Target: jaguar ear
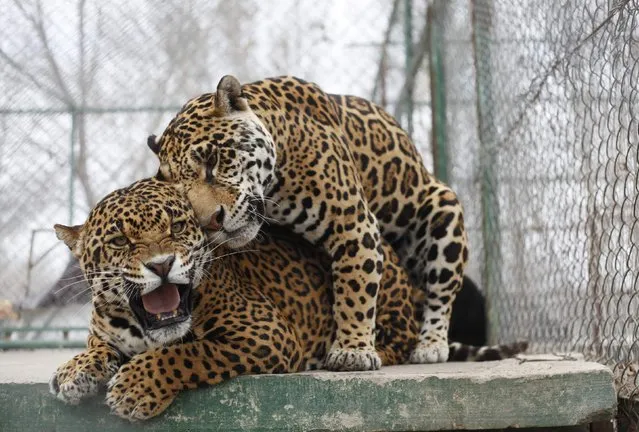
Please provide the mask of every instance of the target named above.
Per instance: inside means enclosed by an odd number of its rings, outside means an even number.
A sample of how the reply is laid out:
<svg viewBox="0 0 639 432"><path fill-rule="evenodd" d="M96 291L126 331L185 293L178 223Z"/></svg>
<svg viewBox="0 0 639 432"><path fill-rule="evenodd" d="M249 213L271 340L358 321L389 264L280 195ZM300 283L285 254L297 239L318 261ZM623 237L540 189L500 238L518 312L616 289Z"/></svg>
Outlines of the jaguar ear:
<svg viewBox="0 0 639 432"><path fill-rule="evenodd" d="M248 111L249 107L247 101L243 96L240 82L233 76L227 75L222 78L218 84L215 99L215 104L216 114L219 116L224 116L239 111Z"/></svg>
<svg viewBox="0 0 639 432"><path fill-rule="evenodd" d="M55 224L54 227L55 232L58 239L63 241L71 251L76 258L80 258L81 252L80 235L83 225L67 226L59 224Z"/></svg>
<svg viewBox="0 0 639 432"><path fill-rule="evenodd" d="M147 144L150 149L157 155L158 155L161 147L160 143L157 139L155 135L149 135L147 139Z"/></svg>

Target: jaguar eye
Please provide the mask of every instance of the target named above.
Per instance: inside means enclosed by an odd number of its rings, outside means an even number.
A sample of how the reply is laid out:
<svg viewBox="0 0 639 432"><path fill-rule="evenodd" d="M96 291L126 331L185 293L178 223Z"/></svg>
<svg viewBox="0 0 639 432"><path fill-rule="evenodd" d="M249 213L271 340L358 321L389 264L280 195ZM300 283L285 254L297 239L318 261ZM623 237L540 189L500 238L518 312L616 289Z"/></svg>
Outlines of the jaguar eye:
<svg viewBox="0 0 639 432"><path fill-rule="evenodd" d="M125 236L121 235L122 236L117 236L112 238L109 242L112 246L117 248L121 248L128 245L128 240Z"/></svg>
<svg viewBox="0 0 639 432"><path fill-rule="evenodd" d="M205 176L206 174L206 181L211 184L214 182L213 174L213 170L217 164L218 159L217 154L218 153L214 151L209 158L206 163Z"/></svg>
<svg viewBox="0 0 639 432"><path fill-rule="evenodd" d="M171 232L174 234L179 234L183 232L185 230L186 226L185 222L183 221L176 221L178 222L174 222L171 226Z"/></svg>

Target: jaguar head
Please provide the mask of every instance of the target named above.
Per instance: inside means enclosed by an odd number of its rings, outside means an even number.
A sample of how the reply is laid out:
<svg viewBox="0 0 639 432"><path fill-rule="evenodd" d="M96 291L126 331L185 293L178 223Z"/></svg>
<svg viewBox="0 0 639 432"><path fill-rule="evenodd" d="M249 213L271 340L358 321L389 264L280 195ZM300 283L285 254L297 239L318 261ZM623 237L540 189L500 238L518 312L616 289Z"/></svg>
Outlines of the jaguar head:
<svg viewBox="0 0 639 432"><path fill-rule="evenodd" d="M243 94L239 81L231 76L224 76L219 83L216 93L202 95L187 102L181 110L171 121L159 139L154 136L149 136L148 145L160 159L160 166L157 177L162 180L182 183L200 224L206 231L212 242L235 248L243 246L256 236L264 220L264 196L273 180L276 157L275 145L271 134L250 108Z"/></svg>
<svg viewBox="0 0 639 432"><path fill-rule="evenodd" d="M129 187L112 192L95 206L84 224L76 226L55 225L56 235L67 245L78 260L85 277L92 291L92 301L95 308L104 311L117 310L118 314L127 313L151 345L163 345L182 337L190 330L194 291L202 280L205 265L209 259L207 240L189 203L177 186L154 179L147 179L135 183Z"/></svg>

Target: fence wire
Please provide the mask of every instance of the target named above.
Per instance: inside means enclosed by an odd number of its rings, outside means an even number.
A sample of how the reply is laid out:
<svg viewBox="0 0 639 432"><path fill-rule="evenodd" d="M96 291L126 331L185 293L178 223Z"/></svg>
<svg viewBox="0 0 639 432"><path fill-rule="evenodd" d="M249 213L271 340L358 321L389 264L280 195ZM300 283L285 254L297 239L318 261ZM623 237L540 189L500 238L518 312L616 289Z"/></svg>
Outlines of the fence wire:
<svg viewBox="0 0 639 432"><path fill-rule="evenodd" d="M464 205L471 246L470 276L480 280L489 300L491 337L496 340L529 339L534 351L577 351L614 367L621 396L632 399L637 396L639 287L639 151L639 0L533 0L522 2L499 0L437 0L430 2L372 0L344 1L281 0L276 3L253 0L234 2L201 0L101 2L94 0L51 2L13 0L3 3L0 23L0 197L0 326L38 327L25 338L48 339L41 327L65 325L64 337L74 337L89 315L80 274L51 230L52 223L81 224L91 206L106 193L154 172L157 164L144 145L147 134L158 133L184 101L194 95L214 89L220 76L231 73L246 81L290 73L318 83L330 92L357 94L384 104L412 133L426 163L457 190ZM23 310L17 320L3 320L4 300Z"/></svg>
<svg viewBox="0 0 639 432"><path fill-rule="evenodd" d="M502 340L529 338L534 351L575 351L614 367L620 397L637 399L639 315L639 91L639 1L578 0L574 1L537 0L525 1L436 1L445 61L447 131L452 183L462 197L471 230L472 259L489 298L492 338Z"/></svg>
<svg viewBox="0 0 639 432"><path fill-rule="evenodd" d="M158 166L145 144L148 134L159 133L184 102L195 95L214 90L220 77L230 73L245 82L289 73L317 83L329 92L354 94L375 99L394 113L396 104L408 105L402 91L413 56L424 51L417 44L425 27L425 3L403 0L312 1L308 0L240 1L171 0L159 2L140 0L105 2L94 0L44 1L6 0L0 9L0 144L0 327L39 328L19 335L20 339L58 339L61 334L40 331L42 327L62 326L74 329L86 325L89 312L87 287L64 245L53 236L53 223L81 224L92 206L108 192L154 173ZM403 109L402 122L411 124L425 154L429 153L430 114L427 97L427 74L418 67L410 91L424 95ZM19 320L2 319L15 316L19 309Z"/></svg>

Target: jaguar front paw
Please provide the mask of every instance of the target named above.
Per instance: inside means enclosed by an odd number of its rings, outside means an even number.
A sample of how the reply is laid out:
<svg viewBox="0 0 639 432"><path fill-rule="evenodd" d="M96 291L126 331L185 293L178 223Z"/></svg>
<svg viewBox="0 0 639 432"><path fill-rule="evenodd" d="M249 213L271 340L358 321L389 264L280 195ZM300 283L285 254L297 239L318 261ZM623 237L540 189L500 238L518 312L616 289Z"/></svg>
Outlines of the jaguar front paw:
<svg viewBox="0 0 639 432"><path fill-rule="evenodd" d="M83 372L77 372L71 377L61 380L56 371L51 378L49 384L50 392L56 396L60 400L71 405L76 405L80 403L82 399L88 398L97 394L99 387L98 381L95 377Z"/></svg>
<svg viewBox="0 0 639 432"><path fill-rule="evenodd" d="M337 346L333 346L329 352L324 363L324 367L329 370L336 371L368 371L380 369L382 363L381 359L376 351L373 347L361 348L344 348Z"/></svg>
<svg viewBox="0 0 639 432"><path fill-rule="evenodd" d="M107 382L117 371L118 365L115 360L107 360L103 359L98 356L93 356L86 353L82 353L60 366L52 376L49 382L49 386L50 392L62 401L68 404L75 405L84 399L93 396L97 394L101 386Z"/></svg>
<svg viewBox="0 0 639 432"><path fill-rule="evenodd" d="M145 371L150 370L136 364L125 364L108 383L106 402L114 414L130 421L146 420L156 416L163 412L173 401L178 392L174 387L170 385L165 377L158 379L151 379Z"/></svg>

